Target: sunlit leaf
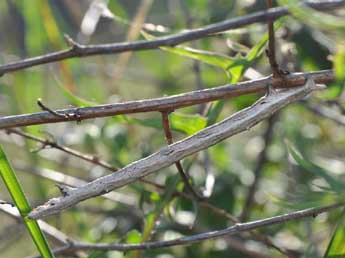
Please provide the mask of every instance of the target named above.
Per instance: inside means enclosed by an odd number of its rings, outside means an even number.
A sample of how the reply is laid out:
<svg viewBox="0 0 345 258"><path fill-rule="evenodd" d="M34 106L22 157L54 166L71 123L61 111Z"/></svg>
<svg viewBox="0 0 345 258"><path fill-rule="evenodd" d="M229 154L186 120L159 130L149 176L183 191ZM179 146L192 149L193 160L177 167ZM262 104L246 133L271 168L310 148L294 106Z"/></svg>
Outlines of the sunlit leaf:
<svg viewBox="0 0 345 258"><path fill-rule="evenodd" d="M188 135L194 134L195 133L206 127L207 122L206 118L205 118L198 114L192 115L185 114L177 112L172 112L169 116L170 125L172 130L182 132ZM139 119L121 115L122 116L116 116L116 121L124 121L133 124L138 124L149 127L160 129L162 129L162 121L161 117L157 118Z"/></svg>
<svg viewBox="0 0 345 258"><path fill-rule="evenodd" d="M137 230L132 230L128 232L126 236L125 241L126 243L133 244L140 243L141 239L141 233Z"/></svg>

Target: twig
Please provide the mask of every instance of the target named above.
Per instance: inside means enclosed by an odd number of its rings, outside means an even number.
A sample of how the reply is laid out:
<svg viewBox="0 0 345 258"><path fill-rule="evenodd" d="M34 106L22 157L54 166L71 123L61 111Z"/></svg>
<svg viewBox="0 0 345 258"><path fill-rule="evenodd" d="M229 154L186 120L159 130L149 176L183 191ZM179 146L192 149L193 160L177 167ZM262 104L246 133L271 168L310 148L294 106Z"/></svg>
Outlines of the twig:
<svg viewBox="0 0 345 258"><path fill-rule="evenodd" d="M338 124L338 125L345 126L345 116L338 112L332 108L323 105L317 104L310 104L306 103L305 107L314 113L323 117L331 120Z"/></svg>
<svg viewBox="0 0 345 258"><path fill-rule="evenodd" d="M254 171L254 180L250 187L249 188L247 196L245 200L245 201L240 218L241 221L246 221L249 216L254 199L255 193L258 186L260 180L263 167L267 161L267 151L273 137L273 127L277 119L277 114L275 114L268 119L268 124L267 128L263 137L264 139L264 145L262 150L259 154Z"/></svg>
<svg viewBox="0 0 345 258"><path fill-rule="evenodd" d="M267 21L269 38L268 43L268 47L267 54L271 68L272 72L274 78L278 78L282 77L278 64L276 60L275 41L274 27L273 25L274 23L272 19L268 19ZM268 10L272 8L272 0L266 0Z"/></svg>
<svg viewBox="0 0 345 258"><path fill-rule="evenodd" d="M14 165L15 169L41 177L47 179L51 180L56 183L76 188L76 187L80 187L87 184L88 182L79 178L68 175L51 169L43 168L39 168L37 167L33 168L22 164L17 161ZM129 206L133 209L135 207L136 199L132 196L127 194L123 194L115 192L111 192L107 194L101 196L102 197L115 202L123 204Z"/></svg>
<svg viewBox="0 0 345 258"><path fill-rule="evenodd" d="M42 144L43 148L47 146L57 149L71 155L81 159L89 162L95 165L97 165L112 171L117 171L118 169L105 161L98 158L98 157L82 153L78 151L62 145L57 143L56 141L52 141L47 139L44 139L22 131L14 129L7 129L6 132L10 134L15 134L34 141L38 142Z"/></svg>
<svg viewBox="0 0 345 258"><path fill-rule="evenodd" d="M334 74L332 70L326 70L322 71L290 74L286 76L286 84L275 84L270 76L261 79L243 82L197 91L192 91L187 93L166 97L134 101L112 104L101 105L92 107L64 109L55 111L61 114L67 114L68 118L58 117L48 112L43 112L2 117L0 119L0 129L50 123L73 121L77 121L99 117L104 117L125 114L156 111L173 110L184 107L226 98L248 94L262 92L266 90L268 84L272 84L275 88L300 86L305 83L307 77L311 77L316 83L321 84L329 83L334 80Z"/></svg>
<svg viewBox="0 0 345 258"><path fill-rule="evenodd" d="M191 193L196 200L200 200L204 198L203 197L199 195L190 183L189 180L189 178L185 172L180 161L176 161L178 162L175 162L175 165L184 183L184 184ZM162 116L162 123L165 135L168 145L171 145L173 142L172 133L170 128L169 117L169 112L167 111L163 111L161 112Z"/></svg>
<svg viewBox="0 0 345 258"><path fill-rule="evenodd" d="M188 156L213 145L229 137L249 129L261 121L265 119L290 103L302 99L313 91L321 88L313 83L312 79L309 78L305 86L288 90L284 90L266 96L262 98L250 107L242 110L236 113L228 118L193 135L185 139L163 148L150 156L132 163L112 174L97 179L79 188L70 191L66 197L62 197L54 198L31 212L28 217L32 219L36 219L57 213L82 201L89 198L107 193L112 190L128 184L152 173L158 170L166 167Z"/></svg>
<svg viewBox="0 0 345 258"><path fill-rule="evenodd" d="M284 7L282 7L264 11L262 11L242 17L238 17L210 25L204 27L183 32L168 36L161 37L154 40L108 44L92 45L81 45L71 40L72 47L68 49L22 60L0 66L0 76L7 73L43 64L50 63L72 58L104 54L111 54L129 51L135 51L159 48L163 46L175 46L184 42L187 42L199 39L217 33L237 28L254 23L266 21L269 19L273 20L288 14L288 9ZM306 3L311 7L323 11L345 6L345 0L328 0L326 1Z"/></svg>
<svg viewBox="0 0 345 258"><path fill-rule="evenodd" d="M37 105L44 111L46 111L55 116L65 119L66 117L66 115L60 114L55 111L52 110L43 104L42 100L40 99L41 98L37 99Z"/></svg>
<svg viewBox="0 0 345 258"><path fill-rule="evenodd" d="M248 231L263 227L279 224L298 219L308 217L315 217L320 214L343 206L345 203L337 203L330 205L321 207L304 209L268 218L253 221L246 223L239 223L224 229L188 236L166 241L149 242L138 244L116 244L100 243L96 244L92 243L72 242L70 245L64 246L54 250L55 255L66 250L72 251L81 250L85 251L90 250L102 250L106 251L113 250L119 251L142 250L175 246L187 245L200 242L206 240L217 238L230 235L234 235L239 233Z"/></svg>
<svg viewBox="0 0 345 258"><path fill-rule="evenodd" d="M59 172L48 169L42 169L38 168L30 169L20 164L16 163L15 168L44 178L52 180L57 183L67 185L73 187L77 187L86 184L87 182L77 178L71 176L65 175ZM197 200L199 205L207 209L215 214L228 220L234 223L240 222L238 219L226 211L215 206L206 201L200 199ZM131 206L131 211L135 210L133 205L135 200L130 199L128 195L124 196L117 193L112 192L102 196L105 197L104 198ZM267 237L256 234L253 232L252 234L256 240L274 248L283 254L287 253L286 251L273 244L271 240ZM16 133L21 136L42 143L43 139L36 137L30 134L24 133L17 130L10 129L11 132ZM143 178L139 180L144 183L154 187L159 190L164 190L165 186L159 184ZM175 191L172 196L179 196L191 201L194 201L195 198L183 192ZM95 164L106 164L106 162L99 159L95 160L86 160ZM75 156L81 158L87 154L77 152L81 155ZM112 166L108 169L113 170ZM0 205L1 204L5 203L0 201ZM75 151L72 148L71 151Z"/></svg>

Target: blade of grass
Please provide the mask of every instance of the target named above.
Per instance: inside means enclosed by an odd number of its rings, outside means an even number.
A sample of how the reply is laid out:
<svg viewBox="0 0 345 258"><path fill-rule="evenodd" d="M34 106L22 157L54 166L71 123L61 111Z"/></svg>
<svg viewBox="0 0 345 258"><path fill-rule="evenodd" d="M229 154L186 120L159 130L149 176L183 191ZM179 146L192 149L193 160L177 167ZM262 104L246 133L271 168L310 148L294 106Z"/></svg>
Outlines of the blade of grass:
<svg viewBox="0 0 345 258"><path fill-rule="evenodd" d="M15 173L10 165L4 152L0 144L0 174L3 179L8 190L23 219L26 226L35 244L43 258L50 258L54 257L44 236L37 222L37 221L27 219L26 216L31 210L29 203L27 200L19 182L16 177Z"/></svg>
<svg viewBox="0 0 345 258"><path fill-rule="evenodd" d="M336 229L332 237L325 254L323 258L338 258L345 257L345 212L343 212Z"/></svg>
<svg viewBox="0 0 345 258"><path fill-rule="evenodd" d="M315 174L316 175L323 178L329 185L332 190L338 193L340 193L344 191L344 189L345 185L335 177L331 176L329 172L322 168L303 158L294 148L288 141L286 141L289 152L292 156L293 158L298 164L300 166L304 169Z"/></svg>

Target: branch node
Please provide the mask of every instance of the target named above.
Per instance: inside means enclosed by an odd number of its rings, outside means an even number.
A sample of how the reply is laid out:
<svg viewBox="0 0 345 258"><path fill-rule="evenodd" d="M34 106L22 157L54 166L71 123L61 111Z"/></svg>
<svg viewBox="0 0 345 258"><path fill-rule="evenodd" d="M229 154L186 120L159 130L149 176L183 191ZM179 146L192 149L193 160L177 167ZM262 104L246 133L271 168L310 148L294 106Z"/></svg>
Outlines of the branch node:
<svg viewBox="0 0 345 258"><path fill-rule="evenodd" d="M66 43L71 49L72 51L77 53L81 53L81 50L85 47L83 46L71 38L68 34L64 34L64 39Z"/></svg>
<svg viewBox="0 0 345 258"><path fill-rule="evenodd" d="M66 115L64 114L60 114L46 106L47 105L44 105L41 98L38 98L37 101L37 105L44 111L46 111L55 116L62 118L66 118Z"/></svg>

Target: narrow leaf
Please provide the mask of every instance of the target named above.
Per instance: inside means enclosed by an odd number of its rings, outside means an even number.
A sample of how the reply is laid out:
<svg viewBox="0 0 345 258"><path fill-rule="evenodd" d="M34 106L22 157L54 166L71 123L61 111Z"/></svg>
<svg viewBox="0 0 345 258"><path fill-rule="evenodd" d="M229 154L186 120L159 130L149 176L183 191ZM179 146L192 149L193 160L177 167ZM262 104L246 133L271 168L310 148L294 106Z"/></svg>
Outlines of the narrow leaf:
<svg viewBox="0 0 345 258"><path fill-rule="evenodd" d="M306 170L313 173L318 176L323 178L329 185L333 191L338 192L343 192L345 188L345 184L344 184L336 178L330 175L330 173L324 169L310 162L305 159L288 143L287 146L290 153L294 159L298 164L299 165Z"/></svg>
<svg viewBox="0 0 345 258"><path fill-rule="evenodd" d="M325 254L323 258L344 258L345 256L345 212L343 212L335 231L332 237Z"/></svg>

